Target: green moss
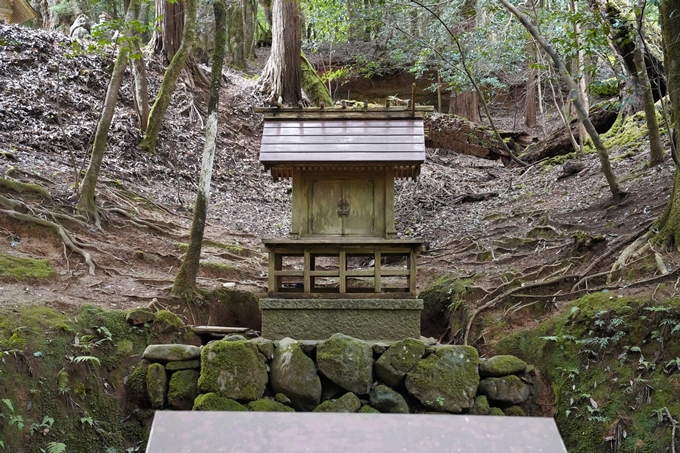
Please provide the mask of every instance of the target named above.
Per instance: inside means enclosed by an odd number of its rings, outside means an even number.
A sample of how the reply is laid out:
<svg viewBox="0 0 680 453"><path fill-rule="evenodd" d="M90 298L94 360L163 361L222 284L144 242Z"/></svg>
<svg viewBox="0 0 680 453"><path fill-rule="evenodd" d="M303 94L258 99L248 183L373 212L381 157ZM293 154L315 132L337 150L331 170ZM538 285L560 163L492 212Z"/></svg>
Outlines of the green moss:
<svg viewBox="0 0 680 453"><path fill-rule="evenodd" d="M194 400L198 394L197 383L199 376L199 372L195 370L181 370L173 373L170 379L167 398L171 408L182 410L191 410Z"/></svg>
<svg viewBox="0 0 680 453"><path fill-rule="evenodd" d="M268 378L264 357L259 352L254 344L244 341L226 341L222 340L210 344L204 347L201 352L201 373L198 383L200 391L204 393L214 392L226 397L231 397L241 400L255 400L261 397L265 389Z"/></svg>
<svg viewBox="0 0 680 453"><path fill-rule="evenodd" d="M646 299L622 297L611 291L591 294L575 301L565 307L560 315L545 322L536 328L512 335L498 342L498 350L510 352L537 366L550 381L556 402L556 420L569 452L579 453L608 451L610 445L603 440L618 423L629 435L621 441L620 452L652 452L665 451L670 444L669 424L658 417L661 408L666 407L676 418L680 411L680 398L676 390L680 384L680 376L675 365L667 366L680 356L679 331L672 332L680 323L680 299L676 298L657 303Z"/></svg>
<svg viewBox="0 0 680 453"><path fill-rule="evenodd" d="M296 411L292 408L284 405L276 401L268 399L262 399L250 402L247 406L250 411L265 412L294 412Z"/></svg>
<svg viewBox="0 0 680 453"><path fill-rule="evenodd" d="M465 302L465 298L468 288L471 284L471 280L463 280L453 276L444 276L439 279L430 287L420 293L419 296L423 301L424 307L421 313L421 317L423 324L423 334L427 336L438 336L442 329L447 318L448 318L453 332L464 326L467 309Z"/></svg>
<svg viewBox="0 0 680 453"><path fill-rule="evenodd" d="M380 411L368 405L365 405L361 407L361 409L357 412L360 413L372 413L370 414L376 413L380 414Z"/></svg>
<svg viewBox="0 0 680 453"><path fill-rule="evenodd" d="M180 329L184 324L180 318L175 314L167 310L159 310L156 314L154 320L154 324L157 323L162 324L178 329Z"/></svg>
<svg viewBox="0 0 680 453"><path fill-rule="evenodd" d="M248 409L233 399L226 398L212 392L210 393L202 394L197 396L194 402L193 411L248 411Z"/></svg>
<svg viewBox="0 0 680 453"><path fill-rule="evenodd" d="M507 408L503 411L506 416L526 416L526 414L522 408L518 406L512 406L508 408Z"/></svg>
<svg viewBox="0 0 680 453"><path fill-rule="evenodd" d="M28 192L37 194L51 201L51 195L48 190L41 186L36 184L29 183L25 183L18 181L5 178L0 178L0 187L11 190L18 193L24 193Z"/></svg>
<svg viewBox="0 0 680 453"><path fill-rule="evenodd" d="M44 259L38 259L23 257L16 257L4 254L0 254L0 277L10 277L18 280L35 279L43 279L52 277L54 274L54 270L48 260Z"/></svg>
<svg viewBox="0 0 680 453"><path fill-rule="evenodd" d="M493 408L490 409L489 415L494 416L505 416L505 414L502 409L493 407L495 408Z"/></svg>

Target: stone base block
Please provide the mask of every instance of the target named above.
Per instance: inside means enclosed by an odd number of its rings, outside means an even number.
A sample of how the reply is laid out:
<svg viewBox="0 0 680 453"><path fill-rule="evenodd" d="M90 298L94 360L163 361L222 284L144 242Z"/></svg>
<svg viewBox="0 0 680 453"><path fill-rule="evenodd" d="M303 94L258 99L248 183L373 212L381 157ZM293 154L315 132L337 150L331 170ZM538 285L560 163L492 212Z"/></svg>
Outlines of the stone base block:
<svg viewBox="0 0 680 453"><path fill-rule="evenodd" d="M407 338L420 338L420 313L423 307L423 301L419 299L260 299L260 307L262 314L262 337L274 340L289 337L299 340L324 340L336 333L340 333L364 340L398 341Z"/></svg>

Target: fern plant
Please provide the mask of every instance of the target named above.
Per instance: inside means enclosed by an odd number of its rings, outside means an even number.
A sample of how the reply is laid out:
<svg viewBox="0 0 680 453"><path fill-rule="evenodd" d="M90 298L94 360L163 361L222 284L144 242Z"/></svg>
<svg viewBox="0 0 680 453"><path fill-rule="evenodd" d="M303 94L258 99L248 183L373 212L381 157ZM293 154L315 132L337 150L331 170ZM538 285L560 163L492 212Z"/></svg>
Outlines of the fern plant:
<svg viewBox="0 0 680 453"><path fill-rule="evenodd" d="M44 453L65 453L66 451L66 446L64 443L56 442L49 442L46 446L46 450L40 449Z"/></svg>

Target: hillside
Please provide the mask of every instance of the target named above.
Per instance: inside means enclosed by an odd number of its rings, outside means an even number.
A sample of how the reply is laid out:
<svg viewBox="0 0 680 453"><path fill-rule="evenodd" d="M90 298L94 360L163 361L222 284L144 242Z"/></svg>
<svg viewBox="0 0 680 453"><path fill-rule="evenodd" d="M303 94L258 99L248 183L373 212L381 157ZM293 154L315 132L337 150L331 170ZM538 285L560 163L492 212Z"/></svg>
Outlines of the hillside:
<svg viewBox="0 0 680 453"><path fill-rule="evenodd" d="M422 333L448 343L467 341L487 353L510 349L529 356L539 350L534 327L565 342L583 376L600 353L616 362L619 350L588 348L595 356L581 357L581 347L564 339L572 324L595 322L597 310L635 306L637 315L646 313L644 307L664 307L675 316L680 258L676 252L652 248L607 281L607 274L620 252L660 216L669 198L675 170L669 156L659 167L647 168L649 154L643 118L635 115L605 135L614 169L628 195L623 202L613 204L595 152L577 159L585 167L576 174L564 177L566 164L577 160L559 156L523 169L431 148L418 180L399 182L395 196L398 233L403 237L423 237L429 249L420 256L418 286L428 305ZM58 34L0 25L0 172L14 180L44 187L51 197L34 192L17 192L13 186L0 187L0 195L16 202L0 210L0 310L15 310L36 304L70 314L87 304L120 311L141 306L172 309L188 324L209 323L257 328L257 316L246 311L223 313L207 304L196 308L169 297L169 289L186 247L203 143L203 122L207 101L205 90L184 78L173 97L155 156L137 149L140 138L133 111L128 78L123 88L109 138L97 199L104 215L101 230L73 213L75 176L86 166L93 133L105 93L114 53L72 55L69 40ZM290 182L275 182L257 161L263 120L253 109L264 102L254 91L252 75L224 69L220 121L212 194L199 285L206 289L233 288L258 295L266 293L266 260L260 238L285 235L290 227ZM90 274L81 254L68 250L56 233L34 221L21 220L13 212L59 223L95 261L94 275ZM631 372L615 379L632 380L657 378L676 351L670 348L654 358L660 367ZM653 348L655 344L637 316L626 320L641 343L625 343L627 347ZM560 413L575 435L580 428L564 415L564 404L588 406L588 398L554 401L542 414ZM55 273L23 270L11 258L47 259ZM636 436L652 438L655 427L634 428L626 419L628 408L608 406ZM162 64L150 61L150 88L154 95L162 78ZM574 300L594 293L581 313L587 318L568 318ZM612 423L601 406L598 424ZM598 430L587 446L603 444ZM546 367L568 366L549 359ZM678 404L673 398L654 409ZM571 326L587 337L588 328ZM612 377L598 376L599 384Z"/></svg>

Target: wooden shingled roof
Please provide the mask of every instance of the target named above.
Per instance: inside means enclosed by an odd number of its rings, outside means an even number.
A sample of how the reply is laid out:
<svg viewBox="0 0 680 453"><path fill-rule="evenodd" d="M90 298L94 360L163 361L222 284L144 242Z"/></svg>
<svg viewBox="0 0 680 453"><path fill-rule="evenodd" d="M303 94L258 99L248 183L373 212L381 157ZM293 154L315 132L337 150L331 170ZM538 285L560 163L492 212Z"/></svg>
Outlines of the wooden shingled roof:
<svg viewBox="0 0 680 453"><path fill-rule="evenodd" d="M323 109L257 109L266 115L260 154L260 160L275 178L291 177L293 167L309 169L318 168L344 170L373 167L394 167L396 177L415 177L419 172L420 165L425 159L425 153L423 117L431 108L410 109L403 107L388 108L350 109L335 108Z"/></svg>

